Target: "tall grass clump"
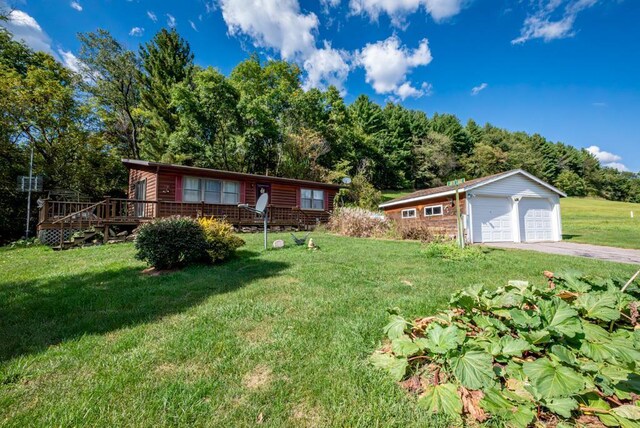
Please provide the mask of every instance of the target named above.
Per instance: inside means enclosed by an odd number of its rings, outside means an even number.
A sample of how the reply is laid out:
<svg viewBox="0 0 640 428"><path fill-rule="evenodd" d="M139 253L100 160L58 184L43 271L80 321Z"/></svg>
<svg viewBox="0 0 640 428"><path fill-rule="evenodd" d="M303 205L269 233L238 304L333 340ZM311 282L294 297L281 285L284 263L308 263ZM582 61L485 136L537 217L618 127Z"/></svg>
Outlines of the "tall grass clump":
<svg viewBox="0 0 640 428"><path fill-rule="evenodd" d="M392 227L392 222L384 217L381 213L367 210L362 208L350 207L344 207L335 211L332 215L328 223L327 227L330 231L344 236L357 237L383 237L388 235Z"/></svg>

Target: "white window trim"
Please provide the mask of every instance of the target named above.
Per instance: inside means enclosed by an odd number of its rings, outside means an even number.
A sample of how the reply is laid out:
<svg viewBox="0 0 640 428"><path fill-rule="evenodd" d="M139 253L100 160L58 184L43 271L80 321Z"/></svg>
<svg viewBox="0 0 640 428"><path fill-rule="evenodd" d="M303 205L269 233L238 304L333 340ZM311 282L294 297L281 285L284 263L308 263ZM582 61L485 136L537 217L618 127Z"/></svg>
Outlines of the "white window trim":
<svg viewBox="0 0 640 428"><path fill-rule="evenodd" d="M306 211L326 211L327 206L326 208L325 192L327 192L323 189L311 188L301 188L299 189L300 193L300 209ZM303 191L311 191L312 193L311 204L313 207L313 192L316 191L322 192L322 200L323 208L302 208L302 195Z"/></svg>
<svg viewBox="0 0 640 428"><path fill-rule="evenodd" d="M441 203L440 205L436 205L426 206L423 208L423 215L426 217L442 216L444 213L443 205ZM426 211L427 208L435 208L438 207L440 208L440 213L438 214L427 214Z"/></svg>
<svg viewBox="0 0 640 428"><path fill-rule="evenodd" d="M238 203L240 203L241 199L242 187L241 182L233 180L226 180L222 179L201 177L189 176L183 176L182 181L182 188L183 202L190 203L203 203L205 196L205 186L204 182L208 180L213 181L220 181L220 203L206 203L212 205L228 205L232 206L237 205L236 203L226 203L222 202L224 195L224 184L227 182L232 182L238 184ZM199 201L195 202L194 201L188 202L184 201L185 187L185 179L187 178L197 180L199 180Z"/></svg>
<svg viewBox="0 0 640 428"><path fill-rule="evenodd" d="M402 210L401 214L401 218L404 219L410 219L417 218L417 209L415 208L408 208L410 209L406 209ZM405 212L409 213L409 212L413 211L413 215L411 216L404 216Z"/></svg>

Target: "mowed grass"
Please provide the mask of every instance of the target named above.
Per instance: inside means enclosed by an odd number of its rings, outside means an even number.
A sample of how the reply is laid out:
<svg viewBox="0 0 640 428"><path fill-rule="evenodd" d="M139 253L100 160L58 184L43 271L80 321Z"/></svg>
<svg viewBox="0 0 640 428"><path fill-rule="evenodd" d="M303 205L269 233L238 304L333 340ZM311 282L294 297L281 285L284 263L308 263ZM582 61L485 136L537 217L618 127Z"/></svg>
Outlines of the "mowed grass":
<svg viewBox="0 0 640 428"><path fill-rule="evenodd" d="M300 246L262 252L260 234L243 236L249 242L232 261L216 266L197 266L160 276L142 275L143 264L135 260L133 245L123 244L55 252L45 248L0 250L0 426L203 426L242 427L261 423L269 427L300 426L448 426L427 414L387 376L369 365L367 358L382 343L387 307L399 306L408 317L425 316L445 307L451 294L462 287L481 282L491 286L504 285L508 279L524 279L543 285L542 270L576 269L589 273L630 277L634 266L527 252L493 250L482 260L474 262L449 262L424 258L420 243L346 238L317 233L312 236L321 249L314 252ZM290 242L288 234L270 235L270 241L280 237Z"/></svg>
<svg viewBox="0 0 640 428"><path fill-rule="evenodd" d="M640 249L640 204L634 203L616 202L599 199L587 198L566 198L561 200L561 207L563 227L563 239L569 242L576 242L612 246L616 247ZM630 217L633 210L634 218Z"/></svg>

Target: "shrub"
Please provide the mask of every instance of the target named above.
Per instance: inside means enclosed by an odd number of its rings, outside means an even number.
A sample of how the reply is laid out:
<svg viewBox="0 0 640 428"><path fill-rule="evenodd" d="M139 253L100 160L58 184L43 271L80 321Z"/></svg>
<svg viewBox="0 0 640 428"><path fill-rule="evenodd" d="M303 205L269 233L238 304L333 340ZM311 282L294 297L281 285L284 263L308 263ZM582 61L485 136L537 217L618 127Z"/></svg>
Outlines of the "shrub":
<svg viewBox="0 0 640 428"><path fill-rule="evenodd" d="M446 238L442 230L433 227L426 222L419 220L410 220L405 219L395 222L393 230L395 237L399 239L414 240L425 242L441 241Z"/></svg>
<svg viewBox="0 0 640 428"><path fill-rule="evenodd" d="M461 249L455 242L449 241L444 242L432 242L425 246L423 253L427 258L437 258L455 261L462 261L475 260L483 258L485 254L482 248L475 246L467 246Z"/></svg>
<svg viewBox="0 0 640 428"><path fill-rule="evenodd" d="M145 261L150 265L158 269L169 269L207 260L207 244L203 230L196 220L186 217L169 217L154 220L141 226L138 231L135 243L137 251L136 258Z"/></svg>
<svg viewBox="0 0 640 428"><path fill-rule="evenodd" d="M576 273L561 275L545 272L549 287L534 287L523 281L510 281L507 286L491 291L481 286L474 286L453 295L450 310L411 322L400 315L397 309L391 310L385 331L391 343L371 357L373 364L384 369L410 391L419 395L418 404L429 410L457 420L459 425L465 417L470 426L484 421L490 426L526 427L531 426L609 426L638 427L640 408L636 403L640 390L640 349L638 303L640 292L635 283L625 289L621 280L586 277Z"/></svg>
<svg viewBox="0 0 640 428"><path fill-rule="evenodd" d="M233 226L224 220L219 220L212 217L210 218L200 218L198 221L203 230L206 242L206 251L212 262L221 261L227 258L238 248L244 245L246 241L235 235Z"/></svg>
<svg viewBox="0 0 640 428"><path fill-rule="evenodd" d="M371 184L363 174L359 173L354 176L348 188L340 190L336 195L334 202L336 206L354 206L369 210L376 210L382 199L382 193Z"/></svg>
<svg viewBox="0 0 640 428"><path fill-rule="evenodd" d="M336 210L331 216L327 225L328 230L341 235L353 237L379 237L386 236L389 232L391 228L391 222L380 213L367 210L360 208L344 207Z"/></svg>

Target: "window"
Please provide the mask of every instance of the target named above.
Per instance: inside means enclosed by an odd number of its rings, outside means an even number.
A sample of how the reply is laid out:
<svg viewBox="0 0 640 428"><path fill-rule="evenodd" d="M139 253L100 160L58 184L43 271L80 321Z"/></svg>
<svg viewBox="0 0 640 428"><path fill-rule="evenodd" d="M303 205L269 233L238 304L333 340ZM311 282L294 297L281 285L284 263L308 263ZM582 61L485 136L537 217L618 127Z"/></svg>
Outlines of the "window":
<svg viewBox="0 0 640 428"><path fill-rule="evenodd" d="M210 179L202 179L190 177L183 177L183 201L188 202L203 202L213 204L238 204L240 200L240 183L233 181L216 180Z"/></svg>
<svg viewBox="0 0 640 428"><path fill-rule="evenodd" d="M408 209L402 210L401 215L403 219L414 218L416 218L416 209L414 208L410 208L412 209Z"/></svg>
<svg viewBox="0 0 640 428"><path fill-rule="evenodd" d="M183 200L186 202L200 202L201 198L200 197L200 180L195 178L184 177L183 182Z"/></svg>
<svg viewBox="0 0 640 428"><path fill-rule="evenodd" d="M322 190L301 189L301 209L325 210L324 197L324 191Z"/></svg>
<svg viewBox="0 0 640 428"><path fill-rule="evenodd" d="M438 206L434 206L426 207L424 209L424 216L426 217L443 215L443 209L442 205L436 205Z"/></svg>

